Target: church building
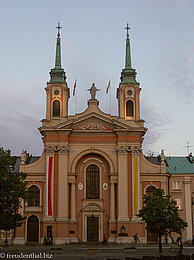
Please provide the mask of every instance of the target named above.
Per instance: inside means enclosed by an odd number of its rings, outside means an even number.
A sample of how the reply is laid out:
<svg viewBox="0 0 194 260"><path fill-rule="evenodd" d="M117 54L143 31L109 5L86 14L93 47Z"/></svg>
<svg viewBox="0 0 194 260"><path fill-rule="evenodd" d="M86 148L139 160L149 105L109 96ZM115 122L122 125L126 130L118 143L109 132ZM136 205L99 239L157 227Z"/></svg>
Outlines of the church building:
<svg viewBox="0 0 194 260"><path fill-rule="evenodd" d="M70 93L64 70L61 65L61 40L59 31L57 37L55 66L50 72L50 80L45 88L46 100L46 118L42 120L39 130L43 140L44 150L40 157L29 156L25 151L22 152L18 167L18 171L27 173L27 179L29 190L33 196L31 200L22 203L21 213L25 215L26 219L23 225L15 230L14 244L24 244L28 242L34 242L43 243L44 237L53 237L53 244L60 244L94 241L102 241L104 233L109 243L129 243L133 241L133 237L136 233L143 244L153 239L153 234L148 234L144 223L137 216L138 210L142 207L143 195L152 193L155 188L162 188L168 194L171 185L169 180L172 173L168 172L166 160L162 150L159 161L149 160L142 154L142 143L147 130L140 115L140 96L141 90L140 85L136 80L136 72L131 63L130 39L127 28L125 66L121 73L120 83L117 89L118 109L118 116L113 116L100 110L97 89L93 82L90 89L91 98L87 101L87 106L84 112L69 116L68 105ZM187 229L184 233L185 238L191 239L193 233ZM190 189L190 200L194 191L194 184ZM190 230L194 224L191 218L191 223ZM188 214L193 214L192 207ZM191 183L190 178L187 183Z"/></svg>

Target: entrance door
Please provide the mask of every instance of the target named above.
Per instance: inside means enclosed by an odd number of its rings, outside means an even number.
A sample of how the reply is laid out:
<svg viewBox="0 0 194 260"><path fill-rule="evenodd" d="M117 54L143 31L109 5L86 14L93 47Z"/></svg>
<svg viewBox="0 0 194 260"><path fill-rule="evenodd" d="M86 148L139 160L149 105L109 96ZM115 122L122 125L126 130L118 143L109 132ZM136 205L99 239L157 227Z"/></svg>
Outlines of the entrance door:
<svg viewBox="0 0 194 260"><path fill-rule="evenodd" d="M37 217L33 215L29 217L27 223L27 242L38 242L39 230L39 221L38 217Z"/></svg>
<svg viewBox="0 0 194 260"><path fill-rule="evenodd" d="M99 232L98 228L99 224L98 221L98 217L87 217L87 241L99 241L99 237L98 236Z"/></svg>

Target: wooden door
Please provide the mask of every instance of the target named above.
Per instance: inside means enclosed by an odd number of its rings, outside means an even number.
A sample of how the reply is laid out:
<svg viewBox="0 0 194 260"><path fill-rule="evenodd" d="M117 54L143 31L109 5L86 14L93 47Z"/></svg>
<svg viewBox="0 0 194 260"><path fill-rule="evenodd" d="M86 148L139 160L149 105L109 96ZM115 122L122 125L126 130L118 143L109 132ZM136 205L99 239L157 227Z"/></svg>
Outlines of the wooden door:
<svg viewBox="0 0 194 260"><path fill-rule="evenodd" d="M99 223L98 219L99 221L98 217L88 217L87 220L87 241L99 241L99 224L98 221Z"/></svg>
<svg viewBox="0 0 194 260"><path fill-rule="evenodd" d="M38 217L37 217L33 215L28 218L27 225L27 242L37 242L39 241L38 236L39 238L39 221Z"/></svg>

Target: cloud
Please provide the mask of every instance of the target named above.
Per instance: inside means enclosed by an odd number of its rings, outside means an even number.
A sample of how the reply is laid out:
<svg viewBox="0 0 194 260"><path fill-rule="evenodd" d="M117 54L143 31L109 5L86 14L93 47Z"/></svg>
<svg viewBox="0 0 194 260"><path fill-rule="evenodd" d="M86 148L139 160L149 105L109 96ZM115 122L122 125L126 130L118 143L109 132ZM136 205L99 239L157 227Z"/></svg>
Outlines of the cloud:
<svg viewBox="0 0 194 260"><path fill-rule="evenodd" d="M161 64L158 66L158 70L157 75L155 78L157 86L157 91L160 92L162 91L169 92L169 94L173 94L172 98L178 98L179 102L183 104L187 103L188 104L193 101L194 93L194 73L193 75L194 67L193 59L194 53L194 47L193 45L186 48L186 50L181 53L176 52L169 57L165 57Z"/></svg>
<svg viewBox="0 0 194 260"><path fill-rule="evenodd" d="M173 125L174 122L170 116L170 115L165 112L161 109L150 104L147 98L145 96L142 102L142 117L145 121L145 125L148 129L148 130L144 138L143 148L144 152L144 154L150 150L154 152L155 153L159 151L153 151L154 146L162 136L167 134L170 131L174 129L172 125ZM169 124L170 121L170 126Z"/></svg>
<svg viewBox="0 0 194 260"><path fill-rule="evenodd" d="M31 153L36 154L40 154L42 150L42 145L41 136L38 130L38 127L40 127L40 121L36 118L35 117L24 114L17 112L13 112L12 110L12 113L1 113L0 116L0 130L1 128L0 134L1 146L2 146L6 149L10 149L14 155L18 155L20 154L22 149L28 150Z"/></svg>

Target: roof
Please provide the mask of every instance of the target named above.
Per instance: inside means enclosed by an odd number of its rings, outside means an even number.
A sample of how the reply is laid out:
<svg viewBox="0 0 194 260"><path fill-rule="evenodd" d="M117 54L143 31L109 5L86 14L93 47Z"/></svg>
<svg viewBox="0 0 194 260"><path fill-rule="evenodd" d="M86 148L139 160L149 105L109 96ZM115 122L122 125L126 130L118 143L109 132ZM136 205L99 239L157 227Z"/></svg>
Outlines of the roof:
<svg viewBox="0 0 194 260"><path fill-rule="evenodd" d="M35 162L36 161L41 157L39 156L33 156L31 155L27 158L26 163L26 164L30 164ZM17 156L17 158L14 171L17 172L19 172L19 169L21 161L21 157L19 156Z"/></svg>
<svg viewBox="0 0 194 260"><path fill-rule="evenodd" d="M166 172L172 174L194 174L194 161L192 156L192 159L188 157L190 156L185 157L181 157L167 156L165 157L166 167ZM158 156L145 156L146 159L150 162L154 164L159 165L161 164L161 160L160 155Z"/></svg>
<svg viewBox="0 0 194 260"><path fill-rule="evenodd" d="M151 156L145 156L146 159L150 162L154 164L159 165L161 164L161 160L160 156L156 156L158 157L154 156L149 157Z"/></svg>
<svg viewBox="0 0 194 260"><path fill-rule="evenodd" d="M166 171L171 174L194 174L194 161L192 161L188 158L190 157L174 157L168 156L170 157L165 157L166 162L167 164Z"/></svg>

